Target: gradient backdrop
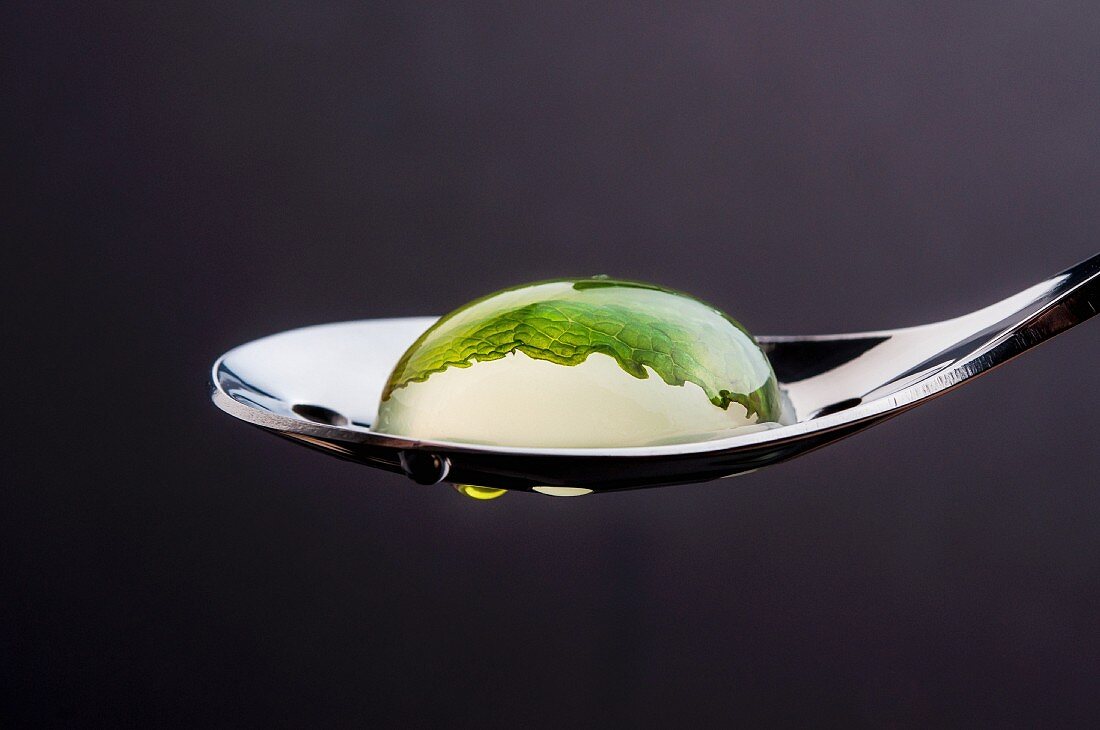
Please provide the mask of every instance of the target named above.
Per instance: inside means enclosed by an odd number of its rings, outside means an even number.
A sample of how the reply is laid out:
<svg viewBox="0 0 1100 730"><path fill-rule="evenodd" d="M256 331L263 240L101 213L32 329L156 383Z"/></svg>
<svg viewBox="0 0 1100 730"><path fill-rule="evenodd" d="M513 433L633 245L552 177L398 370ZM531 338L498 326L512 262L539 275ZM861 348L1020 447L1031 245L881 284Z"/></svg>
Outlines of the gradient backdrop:
<svg viewBox="0 0 1100 730"><path fill-rule="evenodd" d="M999 299L1100 250L1100 6L1093 2L786 2L743 0L705 3L95 3L11 3L2 10L4 148L9 335L3 508L2 707L4 726L384 726L405 727L1086 726L1100 713L1100 456L1095 435L1100 394L1100 323L1089 322L963 390L831 448L736 481L568 500L517 493L488 504L297 448L230 419L207 402L208 365L232 345L288 328L342 319L440 313L477 295L527 279L601 273L657 281L719 304L757 333L798 334L906 326L957 314Z"/></svg>

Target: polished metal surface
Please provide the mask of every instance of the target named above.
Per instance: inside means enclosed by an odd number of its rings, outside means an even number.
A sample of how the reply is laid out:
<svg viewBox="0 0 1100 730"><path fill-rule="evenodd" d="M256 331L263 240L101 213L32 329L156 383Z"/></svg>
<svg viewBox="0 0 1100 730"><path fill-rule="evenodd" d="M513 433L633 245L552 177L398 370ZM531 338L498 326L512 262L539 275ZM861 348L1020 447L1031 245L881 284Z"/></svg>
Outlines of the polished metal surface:
<svg viewBox="0 0 1100 730"><path fill-rule="evenodd" d="M229 351L213 365L211 392L214 403L225 412L271 432L338 457L405 474L420 483L448 482L549 493L576 494L703 481L743 473L795 457L874 425L960 385L1096 314L1100 306L1100 259L1100 254L990 307L953 319L912 328L840 335L758 338L769 356L787 400L787 425L719 440L664 446L603 449L531 449L410 440L370 431L382 387L399 356L436 318L428 317L356 321L303 328L260 339Z"/></svg>

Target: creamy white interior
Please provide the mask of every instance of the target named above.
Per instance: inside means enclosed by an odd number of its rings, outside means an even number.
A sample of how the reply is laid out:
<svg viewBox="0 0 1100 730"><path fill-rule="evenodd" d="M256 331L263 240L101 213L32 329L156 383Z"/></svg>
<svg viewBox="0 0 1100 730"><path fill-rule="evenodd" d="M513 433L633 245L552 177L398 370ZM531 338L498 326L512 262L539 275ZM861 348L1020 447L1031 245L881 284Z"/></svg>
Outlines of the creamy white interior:
<svg viewBox="0 0 1100 730"><path fill-rule="evenodd" d="M721 438L756 422L741 405L733 403L725 410L713 405L698 385L670 386L652 372L645 380L628 375L609 355L593 354L577 366L565 366L515 353L498 360L474 363L468 368L452 368L397 389L381 405L376 431L416 438L527 447L603 447L640 446Z"/></svg>

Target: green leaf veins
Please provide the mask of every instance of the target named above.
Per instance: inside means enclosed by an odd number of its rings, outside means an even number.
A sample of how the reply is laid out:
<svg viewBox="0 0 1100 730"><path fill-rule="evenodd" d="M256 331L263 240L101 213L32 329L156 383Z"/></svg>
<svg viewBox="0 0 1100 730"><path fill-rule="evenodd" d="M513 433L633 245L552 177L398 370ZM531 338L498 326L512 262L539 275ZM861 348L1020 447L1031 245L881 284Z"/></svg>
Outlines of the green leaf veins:
<svg viewBox="0 0 1100 730"><path fill-rule="evenodd" d="M570 367L581 364L594 352L612 357L625 372L637 378L648 378L648 367L670 386L681 386L689 382L697 384L715 406L726 409L732 401L744 406L749 416L756 415L760 421L777 421L779 410L778 388L769 367L764 384L750 382L745 373L752 363L764 359L753 342L735 322L711 310L706 318L686 316L684 312L648 312L609 303L594 303L581 300L555 299L503 310L475 322L468 323L436 341L426 333L399 361L383 394L383 401L395 390L451 368L466 368L476 363L497 360L518 352L532 358Z"/></svg>

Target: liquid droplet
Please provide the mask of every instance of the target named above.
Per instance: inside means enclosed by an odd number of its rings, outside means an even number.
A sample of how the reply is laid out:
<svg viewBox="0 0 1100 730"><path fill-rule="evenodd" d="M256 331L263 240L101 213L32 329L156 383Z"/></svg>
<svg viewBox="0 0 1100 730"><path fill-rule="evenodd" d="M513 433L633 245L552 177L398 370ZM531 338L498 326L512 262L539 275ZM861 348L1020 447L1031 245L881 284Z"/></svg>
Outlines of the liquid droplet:
<svg viewBox="0 0 1100 730"><path fill-rule="evenodd" d="M504 495L507 490L501 489L496 489L464 484L455 484L454 487L458 492L476 500L492 500Z"/></svg>
<svg viewBox="0 0 1100 730"><path fill-rule="evenodd" d="M408 477L419 484L430 485L438 483L446 477L450 469L450 461L445 457L430 453L415 451L402 451L399 456L401 467Z"/></svg>
<svg viewBox="0 0 1100 730"><path fill-rule="evenodd" d="M592 493L592 489L573 487L537 486L532 488L534 491L551 496L566 497L580 496Z"/></svg>

